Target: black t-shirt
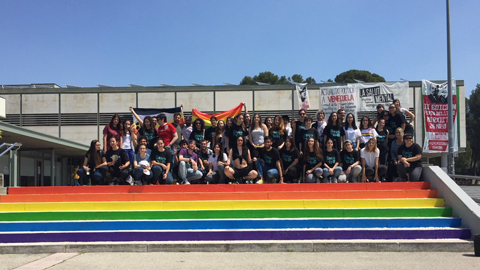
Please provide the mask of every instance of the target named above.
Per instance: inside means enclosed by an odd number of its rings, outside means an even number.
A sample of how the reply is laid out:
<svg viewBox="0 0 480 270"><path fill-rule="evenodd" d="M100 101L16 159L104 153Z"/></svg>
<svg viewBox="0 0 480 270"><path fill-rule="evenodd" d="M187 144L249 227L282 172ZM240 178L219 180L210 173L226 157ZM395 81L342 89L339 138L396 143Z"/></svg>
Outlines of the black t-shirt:
<svg viewBox="0 0 480 270"><path fill-rule="evenodd" d="M287 151L285 147L280 150L280 155L282 162L283 169L285 170L293 163L295 159L299 159L300 158L299 151L295 148L293 148L293 151Z"/></svg>
<svg viewBox="0 0 480 270"><path fill-rule="evenodd" d="M385 128L383 131L376 130L377 134L378 134L377 141L377 146L381 152L386 151L388 151L388 141L387 132Z"/></svg>
<svg viewBox="0 0 480 270"><path fill-rule="evenodd" d="M273 137L272 138L272 147L279 149L277 148L281 145L282 145L287 137L287 133L285 130L283 135L281 135L279 130L273 130L273 127L269 132L269 136Z"/></svg>
<svg viewBox="0 0 480 270"><path fill-rule="evenodd" d="M207 148L206 151L207 152L203 152L201 148L198 152L197 150L197 154L201 160L205 161L206 160L207 162L210 156L213 152L212 150Z"/></svg>
<svg viewBox="0 0 480 270"><path fill-rule="evenodd" d="M104 154L103 150L100 150L100 157L99 164L96 164L95 159L96 158L91 157L90 153L88 152L86 153L85 158L89 159L88 160L87 166L92 170L95 169L96 166L102 163L103 163L103 159L105 156L105 152Z"/></svg>
<svg viewBox="0 0 480 270"><path fill-rule="evenodd" d="M107 151L105 155L106 157L107 162L115 161L114 165L110 167L117 168L119 168L119 166L124 165L129 159L127 153L121 148L119 148L116 150L111 149Z"/></svg>
<svg viewBox="0 0 480 270"><path fill-rule="evenodd" d="M422 149L418 144L414 143L413 144L411 147L408 147L404 144L399 147L397 153L403 157L408 158L414 157L419 154L422 154ZM419 160L413 162L409 162L412 168L413 167L422 167L422 163L420 158Z"/></svg>
<svg viewBox="0 0 480 270"><path fill-rule="evenodd" d="M150 157L152 161L155 160L155 161L166 165L170 163L171 165L172 157L172 156L170 152L166 150L165 150L162 152L158 151L158 149L154 149L151 153Z"/></svg>
<svg viewBox="0 0 480 270"><path fill-rule="evenodd" d="M248 135L248 131L246 130L244 131L241 126L240 126L236 124L234 122L228 131L229 145L230 148L234 148L232 147L236 146L236 141L238 137L242 136L246 136Z"/></svg>
<svg viewBox="0 0 480 270"><path fill-rule="evenodd" d="M307 140L311 138L312 138L316 141L318 141L319 137L318 130L314 128L309 128L311 129L304 129L300 131L301 138L302 138L301 142L302 144L302 148L304 148Z"/></svg>
<svg viewBox="0 0 480 270"><path fill-rule="evenodd" d="M267 166L272 168L276 168L276 162L280 160L280 158L279 151L275 148L272 147L270 151L269 150L268 152L266 148L262 149L261 153L260 154L260 158L264 161Z"/></svg>
<svg viewBox="0 0 480 270"><path fill-rule="evenodd" d="M196 141L196 145L199 149L201 145L201 142L204 138L204 132L203 130L193 129L190 135L189 140L194 140Z"/></svg>
<svg viewBox="0 0 480 270"><path fill-rule="evenodd" d="M299 143L300 144L302 139L301 132L303 130L305 130L305 123L298 120L294 122L296 123L295 124L296 130L292 131L295 132L295 143L297 144L297 148Z"/></svg>
<svg viewBox="0 0 480 270"><path fill-rule="evenodd" d="M351 151L353 152L348 152L345 148L340 154L340 157L342 165L342 169L346 172L347 168L356 162L361 160L360 159L359 152L355 150Z"/></svg>
<svg viewBox="0 0 480 270"><path fill-rule="evenodd" d="M323 159L319 159L315 154L315 152L309 152L308 151L307 156L308 157L305 163L306 169L307 170L309 170L316 166L319 162L323 162Z"/></svg>
<svg viewBox="0 0 480 270"><path fill-rule="evenodd" d="M324 158L325 164L329 166L331 169L337 162L339 163L341 162L339 153L336 149L332 149L332 151L329 151L325 150L324 153Z"/></svg>
<svg viewBox="0 0 480 270"><path fill-rule="evenodd" d="M403 116L403 115L397 113L395 116L393 116L390 114L389 122L388 123L391 130L395 131L398 127L402 127L402 124L407 122L405 120L405 119Z"/></svg>
<svg viewBox="0 0 480 270"><path fill-rule="evenodd" d="M209 141L212 145L213 143L213 139L215 134L215 127L212 126L207 129L206 128L205 135L205 139ZM213 144L212 146L213 149Z"/></svg>
<svg viewBox="0 0 480 270"><path fill-rule="evenodd" d="M333 140L333 144L334 142L333 148L339 150L341 146L341 137L345 136L345 132L343 128L341 127L333 126L331 125L327 125L324 130L323 134L327 136L327 138L331 138Z"/></svg>
<svg viewBox="0 0 480 270"><path fill-rule="evenodd" d="M156 142L157 137L158 139L158 134L156 129L154 127L153 131L144 129L142 126L139 130L139 134L146 137L147 139L148 145L147 145L149 149L153 149Z"/></svg>

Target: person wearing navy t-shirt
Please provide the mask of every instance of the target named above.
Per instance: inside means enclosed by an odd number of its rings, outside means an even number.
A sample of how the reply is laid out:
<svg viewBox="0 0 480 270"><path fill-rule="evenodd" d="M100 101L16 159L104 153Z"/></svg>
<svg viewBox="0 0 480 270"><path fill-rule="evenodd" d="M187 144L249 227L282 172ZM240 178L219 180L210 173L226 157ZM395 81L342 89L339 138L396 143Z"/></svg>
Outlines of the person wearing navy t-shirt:
<svg viewBox="0 0 480 270"><path fill-rule="evenodd" d="M340 156L339 152L333 148L333 141L330 137L325 142L326 150L325 148L324 154L323 183L337 183L338 176L340 176L342 172L342 167L338 165L341 163Z"/></svg>
<svg viewBox="0 0 480 270"><path fill-rule="evenodd" d="M333 141L333 148L338 150L339 151L344 148L343 147L343 141L345 136L345 132L342 126L341 126L336 112L332 112L329 117L327 124L323 132L324 140L325 143L327 138L331 138Z"/></svg>
<svg viewBox="0 0 480 270"><path fill-rule="evenodd" d="M407 181L407 173L409 174L409 178L411 182L420 181L421 174L423 169L421 161L422 155L422 148L417 144L413 142L413 134L404 134L404 145L401 145L398 149L398 160L397 169L400 177L403 181Z"/></svg>

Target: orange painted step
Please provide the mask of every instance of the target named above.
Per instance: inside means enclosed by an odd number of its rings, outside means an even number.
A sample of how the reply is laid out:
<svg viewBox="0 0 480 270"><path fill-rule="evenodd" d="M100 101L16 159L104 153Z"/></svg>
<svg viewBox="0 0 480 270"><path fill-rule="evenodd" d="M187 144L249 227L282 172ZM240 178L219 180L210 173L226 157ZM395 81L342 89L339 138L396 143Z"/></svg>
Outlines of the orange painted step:
<svg viewBox="0 0 480 270"><path fill-rule="evenodd" d="M12 195L4 195L0 196L0 203L33 202L75 202L98 201L194 201L217 200L287 200L310 199L388 199L411 198L438 198L438 190L400 190L384 191L368 190L366 191L304 191L294 192L290 191L268 192L220 192L208 193L204 192L180 193L139 193L135 194L131 193L95 194L56 194Z"/></svg>
<svg viewBox="0 0 480 270"><path fill-rule="evenodd" d="M251 192L274 191L311 191L344 190L410 190L421 189L425 190L430 188L430 182L395 182L393 183L357 183L317 184L268 184L258 185L254 184L248 185L244 184L234 185L159 185L137 186L67 186L45 187L14 187L8 188L8 194L66 194L97 193L141 193L186 192Z"/></svg>

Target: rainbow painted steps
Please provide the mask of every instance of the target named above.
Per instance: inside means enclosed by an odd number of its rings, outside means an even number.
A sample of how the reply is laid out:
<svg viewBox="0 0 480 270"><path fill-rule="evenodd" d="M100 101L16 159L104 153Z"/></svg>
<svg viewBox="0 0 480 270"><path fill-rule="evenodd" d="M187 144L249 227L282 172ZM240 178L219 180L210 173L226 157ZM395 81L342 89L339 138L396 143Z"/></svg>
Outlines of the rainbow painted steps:
<svg viewBox="0 0 480 270"><path fill-rule="evenodd" d="M444 200L437 198L437 191L431 190L428 182L414 183L298 184L280 185L201 185L179 186L140 186L54 187L10 188L7 195L0 196L0 243L64 242L133 241L278 240L357 239L470 239L470 229L461 228L461 219L452 217L452 209L446 208Z"/></svg>

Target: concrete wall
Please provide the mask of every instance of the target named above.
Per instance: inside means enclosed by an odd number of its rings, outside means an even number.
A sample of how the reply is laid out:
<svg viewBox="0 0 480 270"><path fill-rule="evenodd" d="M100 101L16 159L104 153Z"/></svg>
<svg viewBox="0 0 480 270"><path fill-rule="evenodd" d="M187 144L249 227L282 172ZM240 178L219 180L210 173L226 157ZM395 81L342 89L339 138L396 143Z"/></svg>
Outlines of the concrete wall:
<svg viewBox="0 0 480 270"><path fill-rule="evenodd" d="M439 197L444 198L446 202L446 206L453 208L453 215L462 218L462 226L471 229L473 235L480 234L480 206L453 181L440 167L435 166L423 167L423 178L431 183L431 188L439 191Z"/></svg>

